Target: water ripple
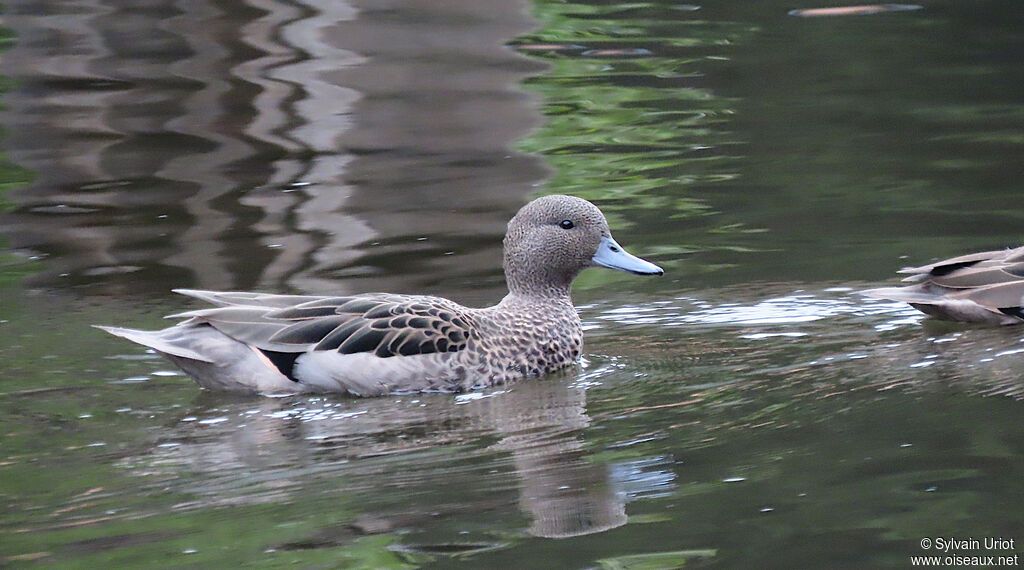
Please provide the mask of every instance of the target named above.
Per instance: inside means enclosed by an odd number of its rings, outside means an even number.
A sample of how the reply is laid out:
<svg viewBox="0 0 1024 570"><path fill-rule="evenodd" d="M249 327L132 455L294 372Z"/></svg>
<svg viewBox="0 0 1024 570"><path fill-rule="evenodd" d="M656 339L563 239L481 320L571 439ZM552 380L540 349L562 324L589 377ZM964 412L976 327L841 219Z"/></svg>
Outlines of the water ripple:
<svg viewBox="0 0 1024 570"><path fill-rule="evenodd" d="M819 289L774 285L763 290L765 297L750 299L750 291L715 290L642 303L616 304L612 301L583 307L581 311L588 329L588 349L618 354L619 378L632 374L638 378L664 377L692 390L699 386L754 386L784 378L802 382L814 380L825 384L811 388L814 393L827 386L825 393L863 389L942 389L955 384L977 394L1024 397L1024 384L1014 371L1019 365L1024 341L1012 327L994 328L945 323L928 319L905 304L866 299L856 293L856 288L823 287ZM619 342L620 335L634 339L628 343ZM692 377L680 383L678 373Z"/></svg>

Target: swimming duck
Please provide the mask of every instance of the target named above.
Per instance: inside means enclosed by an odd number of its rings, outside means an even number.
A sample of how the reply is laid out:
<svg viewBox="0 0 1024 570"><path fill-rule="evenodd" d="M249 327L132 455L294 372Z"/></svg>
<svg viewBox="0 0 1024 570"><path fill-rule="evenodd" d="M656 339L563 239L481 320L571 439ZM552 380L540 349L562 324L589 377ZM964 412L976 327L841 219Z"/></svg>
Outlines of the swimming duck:
<svg viewBox="0 0 1024 570"><path fill-rule="evenodd" d="M862 294L873 297L907 302L917 309L935 318L956 321L1008 325L1024 323L1024 246L1013 249L982 252L952 258L924 266L902 269L899 273L911 275L903 280L916 283L906 287L891 287L866 290Z"/></svg>
<svg viewBox="0 0 1024 570"><path fill-rule="evenodd" d="M628 253L613 239L604 215L591 202L575 197L551 194L526 204L510 221L504 241L504 269L509 292L496 306L472 309L440 297L375 293L340 296L279 295L247 292L219 292L179 289L175 291L208 302L215 306L170 316L184 321L157 332L102 326L102 330L146 346L172 361L205 388L249 393L284 394L315 392L347 392L360 397L428 391L461 392L548 373L574 363L581 354L583 338L581 322L569 295L573 279L586 267L600 266L641 275L662 275L662 268Z"/></svg>

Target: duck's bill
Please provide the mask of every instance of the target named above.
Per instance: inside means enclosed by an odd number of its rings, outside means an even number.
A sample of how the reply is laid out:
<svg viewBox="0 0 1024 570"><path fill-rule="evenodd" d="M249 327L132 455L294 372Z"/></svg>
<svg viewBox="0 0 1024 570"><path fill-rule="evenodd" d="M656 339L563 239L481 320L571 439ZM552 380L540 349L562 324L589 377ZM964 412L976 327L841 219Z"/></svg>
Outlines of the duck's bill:
<svg viewBox="0 0 1024 570"><path fill-rule="evenodd" d="M656 265L626 252L615 240L609 237L603 237L597 251L591 260L597 265L617 270L629 272L640 275L664 275L663 269Z"/></svg>

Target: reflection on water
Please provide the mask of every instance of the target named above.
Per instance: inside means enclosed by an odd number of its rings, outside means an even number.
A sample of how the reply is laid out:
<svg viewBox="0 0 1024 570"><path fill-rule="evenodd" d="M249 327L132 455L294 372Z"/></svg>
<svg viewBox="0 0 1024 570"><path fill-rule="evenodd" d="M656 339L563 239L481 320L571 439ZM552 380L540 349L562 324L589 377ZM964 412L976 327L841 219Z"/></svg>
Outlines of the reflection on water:
<svg viewBox="0 0 1024 570"><path fill-rule="evenodd" d="M902 11L919 10L923 6L907 4L875 4L869 5L846 6L827 8L811 8L790 10L789 15L803 17L827 17L871 15Z"/></svg>
<svg viewBox="0 0 1024 570"><path fill-rule="evenodd" d="M0 255L0 507L0 566L39 563L68 567L603 567L833 568L904 567L927 535L1023 538L1019 503L1022 476L1020 329L935 324L907 306L864 299L855 293L929 258L1019 244L1020 144L1024 8L1003 2L933 2L918 9L856 17L794 18L786 2L643 3L474 1L182 0L167 2L15 0L4 4L4 24L19 40L3 54L5 149L0 166L0 235L12 252ZM339 396L250 399L200 391L161 359L88 328L95 322L158 328L162 315L182 308L166 291L183 286L303 292L383 290L445 294L468 303L492 302L501 292L499 241L507 220L532 192L577 193L600 201L622 241L670 269L663 279L640 282L606 272L585 272L575 287L588 340L580 369L481 393L355 400Z"/></svg>
<svg viewBox="0 0 1024 570"><path fill-rule="evenodd" d="M749 302L728 298L683 298L648 302L643 305L590 306L594 318L583 325L615 354L630 354L636 350L613 340L620 327L643 327L649 337L646 352L637 358L660 358L664 350L665 363L679 359L700 370L702 383L724 374L723 383L743 382L749 387L763 382L778 383L784 378L834 379L824 388L830 397L848 390L886 390L898 387L916 390L944 390L954 387L968 393L1024 399L1024 383L1015 371L1024 347L1019 331L1012 327L992 328L930 321L904 303L866 300L850 288L831 288L819 291L796 290L781 284L762 291L767 297ZM693 346L678 347L675 340L680 333L692 337ZM707 358L709 354L727 351L732 358L723 363ZM705 335L713 338L713 347L698 340ZM723 333L731 340L722 343ZM738 293L727 289L717 293Z"/></svg>
<svg viewBox="0 0 1024 570"><path fill-rule="evenodd" d="M214 2L196 2L143 11L115 2L94 1L69 14L59 10L38 10L35 2L8 2L8 26L26 33L5 56L5 70L22 85L5 98L12 160L38 173L33 184L8 196L18 207L3 219L12 246L48 255L47 271L33 280L38 284L103 282L104 287L152 289L153 284L214 288L288 288L308 292L393 289L393 273L411 265L420 274L485 280L493 297L504 225L543 174L539 159L508 151L508 146L536 123L529 99L514 84L543 67L504 49L491 38L512 37L530 27L521 3L485 2L403 8L411 13L396 19L393 11L332 1L278 2L256 1L247 9L226 10ZM405 278L399 285L431 287L439 278Z"/></svg>
<svg viewBox="0 0 1024 570"><path fill-rule="evenodd" d="M286 500L294 493L304 494L310 479L335 481L337 494L394 492L380 516L396 517L390 510L405 500L429 500L412 489L438 485L463 486L462 478L485 478L489 493L461 498L459 510L492 509L506 492L518 488L518 505L531 521L528 532L542 537L569 537L603 531L626 524L625 504L630 497L641 496L654 485L664 494L672 485L643 475L657 465L629 464L607 466L588 461L580 431L588 426L584 389L562 379L547 383L530 382L464 399L452 406L449 396L419 396L396 400L262 399L247 405L217 406L178 418L148 451L121 459L120 465L140 477L185 483L197 499L176 508L192 509L240 503L253 504ZM495 455L512 459L499 459L500 472L482 471L472 463ZM404 462L415 461L414 473L389 458L402 455ZM481 447L479 441L493 437L495 442Z"/></svg>
<svg viewBox="0 0 1024 570"><path fill-rule="evenodd" d="M163 547L179 565L192 556L210 566L228 561L218 554L224 535L193 530L218 527L241 543L229 556L284 564L295 553L357 564L389 552L385 565L457 562L461 552L469 566L503 567L521 561L616 559L638 553L703 558L732 568L763 559L773 537L829 536L807 548L808 560L830 564L856 558L854 550L875 543L874 560L898 559L919 534L940 532L944 513L989 511L963 519L972 532L1015 523L1017 510L993 508L1020 481L1020 443L1016 428L1022 389L1017 371L1021 335L1010 328L922 327L920 314L888 303L858 303L853 293L776 286L756 300L726 290L651 302L659 309L634 318L627 298L611 299L583 308L591 352L582 370L455 397L439 394L367 399L335 397L244 398L195 390L184 376L169 374L156 354L102 365L105 369L149 376L87 390L32 391L0 397L7 447L3 460L7 486L24 480L25 492L11 494L2 531L11 554L38 553L51 560L94 560L93 541L103 538L123 564ZM908 317L916 321L879 332L875 327ZM49 443L43 452L34 448L42 432ZM59 489L70 473L76 477L68 492ZM554 537L561 546L534 541Z"/></svg>

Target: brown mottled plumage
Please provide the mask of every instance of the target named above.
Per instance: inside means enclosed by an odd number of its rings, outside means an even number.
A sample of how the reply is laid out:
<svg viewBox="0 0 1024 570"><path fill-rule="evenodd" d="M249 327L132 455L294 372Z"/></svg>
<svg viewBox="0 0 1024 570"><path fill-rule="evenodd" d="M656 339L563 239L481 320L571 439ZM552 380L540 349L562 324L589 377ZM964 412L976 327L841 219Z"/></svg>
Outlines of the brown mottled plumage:
<svg viewBox="0 0 1024 570"><path fill-rule="evenodd" d="M479 309L464 307L444 298L376 293L335 297L176 290L210 303L216 307L180 313L183 323L160 331L142 331L112 327L98 328L152 348L173 362L206 388L259 393L345 392L365 397L399 392L462 391L544 374L566 366L579 359L583 340L581 324L569 294L572 281L584 268L598 265L639 274L662 274L661 268L625 252L612 238L605 218L594 205L580 198L556 195L531 201L510 221L504 243L504 267L510 292L498 305Z"/></svg>
<svg viewBox="0 0 1024 570"><path fill-rule="evenodd" d="M983 252L956 257L920 267L902 269L899 273L910 274L904 281L916 283L912 286L871 289L861 293L868 296L906 302L930 316L944 320L1009 325L1024 323L1024 246L1013 249Z"/></svg>

